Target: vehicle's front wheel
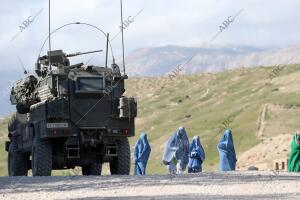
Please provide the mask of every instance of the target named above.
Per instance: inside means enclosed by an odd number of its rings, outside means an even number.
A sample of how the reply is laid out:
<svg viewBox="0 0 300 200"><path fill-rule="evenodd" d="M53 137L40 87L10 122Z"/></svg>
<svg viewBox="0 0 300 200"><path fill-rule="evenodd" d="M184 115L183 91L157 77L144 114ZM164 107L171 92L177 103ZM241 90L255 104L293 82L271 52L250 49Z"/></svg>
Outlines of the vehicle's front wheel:
<svg viewBox="0 0 300 200"><path fill-rule="evenodd" d="M91 175L100 176L102 172L102 163L100 162L95 162L97 161L91 163L91 164L84 166L82 166L82 175Z"/></svg>
<svg viewBox="0 0 300 200"><path fill-rule="evenodd" d="M25 155L17 151L17 143L14 138L12 140L9 146L8 159L8 172L9 176L27 176L28 174L28 156Z"/></svg>
<svg viewBox="0 0 300 200"><path fill-rule="evenodd" d="M37 135L34 139L32 149L32 175L35 176L51 176L52 166L52 149L51 145L49 141L45 139L42 139L38 136Z"/></svg>
<svg viewBox="0 0 300 200"><path fill-rule="evenodd" d="M110 167L111 175L129 175L130 173L130 147L129 143L128 138L127 138L117 142L117 157L114 157L110 162Z"/></svg>

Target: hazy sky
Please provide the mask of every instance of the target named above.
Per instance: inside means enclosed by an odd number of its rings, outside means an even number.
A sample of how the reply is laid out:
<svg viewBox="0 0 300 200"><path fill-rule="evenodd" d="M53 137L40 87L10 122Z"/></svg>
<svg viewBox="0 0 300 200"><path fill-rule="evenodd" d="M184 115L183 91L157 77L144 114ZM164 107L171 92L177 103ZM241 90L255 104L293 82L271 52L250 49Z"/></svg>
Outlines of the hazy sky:
<svg viewBox="0 0 300 200"><path fill-rule="evenodd" d="M282 47L300 43L300 28L298 20L300 19L300 0L197 0L123 0L124 10L124 20L139 13L125 31L126 55L138 48L156 46L171 45L192 46L221 45L248 45L262 47ZM27 69L33 70L35 61L43 42L47 35L48 27L48 0L0 0L0 52L1 68L0 91L9 91L9 84L22 75L22 66L17 58L19 56ZM119 31L120 19L120 13L119 0L52 0L51 4L52 10L52 30L64 24L76 21L90 23L99 27L113 36ZM63 49L67 53L100 49L105 48L105 38L96 30L84 26L74 25L58 31L52 36L52 49ZM219 27L228 17L236 15L243 8L239 16L212 42L210 42L214 35L220 31ZM27 18L32 19L40 10L40 14L12 41L10 40L20 31L20 27ZM117 60L121 58L120 45L120 35L112 43ZM95 54L90 63L103 62L104 54ZM81 61L88 61L92 55L77 58ZM44 47L43 54L47 51L48 45ZM2 94L0 99L4 98Z"/></svg>

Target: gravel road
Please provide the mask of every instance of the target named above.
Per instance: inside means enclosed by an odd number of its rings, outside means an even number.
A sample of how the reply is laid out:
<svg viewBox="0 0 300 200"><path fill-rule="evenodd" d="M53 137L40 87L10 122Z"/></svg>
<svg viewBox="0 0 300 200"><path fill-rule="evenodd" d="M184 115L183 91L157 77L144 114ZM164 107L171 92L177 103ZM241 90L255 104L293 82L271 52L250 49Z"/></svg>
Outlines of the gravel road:
<svg viewBox="0 0 300 200"><path fill-rule="evenodd" d="M149 200L164 199L168 200L171 199L185 200L194 199L272 199L300 199L300 173L254 172L230 172L226 173L204 173L192 175L178 175L174 176L166 175L156 175L139 177L129 176L101 176L103 177L87 176L53 177L0 177L0 199L39 199L37 200L46 199L73 199L77 200L82 199L120 199L124 200L131 199Z"/></svg>

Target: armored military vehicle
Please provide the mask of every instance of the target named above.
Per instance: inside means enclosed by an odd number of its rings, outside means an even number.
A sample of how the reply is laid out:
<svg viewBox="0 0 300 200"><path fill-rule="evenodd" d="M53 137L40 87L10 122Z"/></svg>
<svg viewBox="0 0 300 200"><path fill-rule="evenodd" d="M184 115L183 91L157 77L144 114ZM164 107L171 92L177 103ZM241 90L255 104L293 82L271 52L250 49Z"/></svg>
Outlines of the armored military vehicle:
<svg viewBox="0 0 300 200"><path fill-rule="evenodd" d="M121 74L118 65L113 62L110 67L101 67L80 63L71 65L69 57L94 52L67 54L60 50L54 51L48 51L47 55L39 57L36 66L37 77L28 74L21 80L17 82L12 89L10 99L12 104L16 105L16 112L12 117L8 125L8 134L9 140L5 145L8 152L8 171L10 176L23 176L28 174L28 170L32 169L33 176L50 176L52 170L69 169L80 165L83 175L101 175L102 163L109 162L111 174L129 175L130 169L130 150L128 138L135 135L135 118L137 114L136 99L123 96L125 89L124 80L128 78L126 74Z"/></svg>

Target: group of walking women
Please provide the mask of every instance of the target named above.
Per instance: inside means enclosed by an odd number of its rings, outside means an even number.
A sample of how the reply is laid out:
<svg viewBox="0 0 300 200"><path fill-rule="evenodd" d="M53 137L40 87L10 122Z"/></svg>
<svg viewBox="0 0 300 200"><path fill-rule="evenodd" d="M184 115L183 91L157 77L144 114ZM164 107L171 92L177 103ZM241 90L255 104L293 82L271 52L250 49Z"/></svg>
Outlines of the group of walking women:
<svg viewBox="0 0 300 200"><path fill-rule="evenodd" d="M188 173L195 173L202 172L202 164L205 159L205 152L201 143L199 136L194 136L190 144L184 127L179 127L177 131L172 136L165 145L165 149L163 157L163 162L167 167L170 174L182 174L188 166ZM226 130L222 136L218 145L216 146L219 152L220 160L220 171L226 171L235 170L236 162L237 161L234 147L233 142L232 134L230 130Z"/></svg>
<svg viewBox="0 0 300 200"><path fill-rule="evenodd" d="M205 152L200 141L200 136L194 136L190 144L187 134L184 127L179 127L177 131L170 137L165 145L165 147L162 161L167 168L170 174L182 174L188 166L188 173L195 173L202 172L202 164L205 159ZM226 130L223 134L217 147L219 152L220 158L220 171L226 171L235 170L236 162L237 161L233 141L231 130ZM150 156L151 148L147 139L147 135L143 132L134 147L134 160L135 164L134 175L146 175L146 170L147 162Z"/></svg>
<svg viewBox="0 0 300 200"><path fill-rule="evenodd" d="M190 144L184 127L179 127L177 131L170 137L165 145L165 147L162 161L167 168L170 174L182 174L188 166L188 173L195 173L202 172L202 164L205 159L205 152L200 140L200 136L194 136ZM222 171L234 171L236 167L237 158L234 146L232 133L231 130L225 130L221 137L217 147L219 154L220 161L219 162L219 169ZM147 135L143 132L134 147L134 160L135 164L134 175L146 175L146 170L147 162L150 156L151 148L147 139ZM293 172L300 172L300 134L294 134L291 144L291 151L288 164L288 171Z"/></svg>

